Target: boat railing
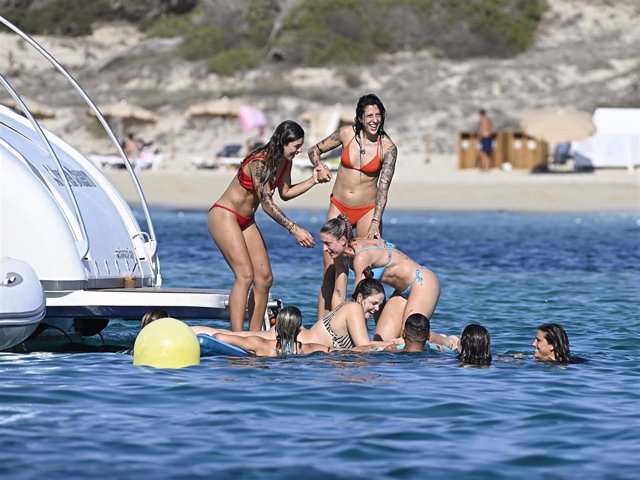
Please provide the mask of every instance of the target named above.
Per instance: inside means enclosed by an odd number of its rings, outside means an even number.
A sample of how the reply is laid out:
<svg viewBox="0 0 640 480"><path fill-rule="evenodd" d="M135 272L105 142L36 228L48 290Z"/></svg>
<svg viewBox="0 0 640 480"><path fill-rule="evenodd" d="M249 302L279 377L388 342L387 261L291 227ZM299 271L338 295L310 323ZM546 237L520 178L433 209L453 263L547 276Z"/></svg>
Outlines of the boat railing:
<svg viewBox="0 0 640 480"><path fill-rule="evenodd" d="M5 18L0 15L0 22L23 39L55 67L58 72L63 75L81 97L94 114L101 124L122 160L133 182L147 224L149 243L152 258L156 257L157 247L155 232L145 197L138 179L131 164L120 143L106 120L96 105L89 96L71 75L53 56L31 37ZM60 162L55 154L38 123L16 90L2 77L3 83L34 127L57 166L63 172ZM75 213L82 230L85 242L80 249L86 249L82 255L83 258L87 253L89 246L82 215L70 185L65 175L60 175L64 178L65 187L72 201ZM157 274L160 279L159 268Z"/></svg>
<svg viewBox="0 0 640 480"><path fill-rule="evenodd" d="M17 106L22 110L40 139L47 152L57 167L59 172L65 172L59 159L42 129L25 103L18 92L4 76L0 74L0 82L13 98ZM81 238L76 240L76 244L80 257L84 258L87 254L89 250L89 239L78 203L66 175L61 174L60 177L71 203L80 228ZM27 162L30 160L24 158Z"/></svg>

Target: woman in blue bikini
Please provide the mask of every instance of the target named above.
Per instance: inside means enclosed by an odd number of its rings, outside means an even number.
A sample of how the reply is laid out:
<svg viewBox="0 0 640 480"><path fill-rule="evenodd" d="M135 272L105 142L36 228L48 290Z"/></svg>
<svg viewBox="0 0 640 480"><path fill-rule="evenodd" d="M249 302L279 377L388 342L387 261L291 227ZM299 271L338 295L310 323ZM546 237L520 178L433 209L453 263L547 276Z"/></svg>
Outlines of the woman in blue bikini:
<svg viewBox="0 0 640 480"><path fill-rule="evenodd" d="M420 313L430 319L436 307L440 293L440 284L435 274L427 268L420 265L399 250L393 244L383 240L362 238L353 238L352 226L343 214L325 223L320 232L324 252L332 258L335 269L335 285L332 298L333 308L345 300L349 269L354 270L356 284L363 278L365 269L370 266L374 278L396 289L383 310L376 327L376 335L386 341L400 336L406 318L413 313ZM429 342L443 344L443 337L432 332Z"/></svg>

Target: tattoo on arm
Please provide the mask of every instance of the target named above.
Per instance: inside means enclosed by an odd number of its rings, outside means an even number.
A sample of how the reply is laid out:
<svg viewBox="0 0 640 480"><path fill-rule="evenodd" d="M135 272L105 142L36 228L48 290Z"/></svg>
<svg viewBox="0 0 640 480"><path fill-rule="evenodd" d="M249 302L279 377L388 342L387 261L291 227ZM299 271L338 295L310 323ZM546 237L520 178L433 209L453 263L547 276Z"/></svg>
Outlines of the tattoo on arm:
<svg viewBox="0 0 640 480"><path fill-rule="evenodd" d="M258 193L263 210L272 218L272 219L285 228L290 229L293 223L284 213L274 202L271 192L266 191L261 187Z"/></svg>
<svg viewBox="0 0 640 480"><path fill-rule="evenodd" d="M386 206L389 188L394 174L397 155L397 149L395 145L392 145L390 149L384 154L382 167L379 178L376 199L376 204L373 219L381 220Z"/></svg>
<svg viewBox="0 0 640 480"><path fill-rule="evenodd" d="M254 188L258 189L260 185L264 172L266 168L264 162L256 160L251 163L249 167L252 180Z"/></svg>
<svg viewBox="0 0 640 480"><path fill-rule="evenodd" d="M312 164L316 167L319 165L321 154L329 151L341 145L340 134L339 128L332 134L309 149L308 152L309 158Z"/></svg>

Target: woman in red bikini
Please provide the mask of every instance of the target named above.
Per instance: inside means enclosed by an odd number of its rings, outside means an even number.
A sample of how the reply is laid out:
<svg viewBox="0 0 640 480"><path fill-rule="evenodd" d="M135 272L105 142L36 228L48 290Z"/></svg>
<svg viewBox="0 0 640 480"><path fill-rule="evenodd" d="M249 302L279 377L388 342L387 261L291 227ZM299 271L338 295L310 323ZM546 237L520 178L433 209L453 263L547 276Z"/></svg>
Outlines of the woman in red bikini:
<svg viewBox="0 0 640 480"><path fill-rule="evenodd" d="M319 172L320 181L327 181L332 178L329 169L320 162L322 154L341 146L342 150L341 160L331 196L327 220L337 217L340 213L344 214L355 229L358 237L381 239L382 217L386 206L389 188L394 173L397 155L397 148L383 129L386 111L380 99L375 94L367 94L360 98L356 107L355 125L341 128L308 150L309 157L314 167L324 167ZM331 301L334 273L331 259L325 252L324 257L324 276L323 287L320 292L318 314L321 319L331 308Z"/></svg>
<svg viewBox="0 0 640 480"><path fill-rule="evenodd" d="M316 245L310 232L291 221L273 201L273 192L277 189L282 200L286 201L301 195L319 182L318 173L323 167L315 168L311 177L295 185L291 185L291 168L294 157L300 153L304 140L304 131L297 123L287 120L278 126L267 144L254 149L243 161L237 174L223 194L210 209L208 217L208 228L212 237L236 277L229 296L231 328L234 332L243 330L249 290L251 286L253 299L249 301L249 330L260 330L264 318L269 292L273 279L268 253L261 233L254 221L255 210L261 205L265 213L290 232L301 246L310 248Z"/></svg>

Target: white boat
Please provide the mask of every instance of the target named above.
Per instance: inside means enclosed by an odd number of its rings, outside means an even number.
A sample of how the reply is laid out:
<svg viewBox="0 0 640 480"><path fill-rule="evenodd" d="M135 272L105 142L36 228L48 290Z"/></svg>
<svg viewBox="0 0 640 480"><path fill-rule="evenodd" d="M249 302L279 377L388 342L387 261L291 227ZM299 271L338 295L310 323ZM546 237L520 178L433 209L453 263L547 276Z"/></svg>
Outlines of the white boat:
<svg viewBox="0 0 640 480"><path fill-rule="evenodd" d="M163 289L155 234L151 217L143 193L132 166L106 121L92 100L62 66L34 40L1 16L0 22L22 38L52 64L71 84L94 112L112 141L137 190L145 221L142 229L126 201L97 166L67 142L40 126L13 85L1 74L0 82L13 98L23 115L0 105L0 258L9 257L14 275L0 277L5 283L0 290L0 350L14 347L35 334L46 335L47 329L69 337L98 332L113 318L139 318L148 310L161 307L177 318L219 319L228 318L228 290ZM27 301L21 311L16 297L23 296L27 280L34 278L43 288L47 309L40 310ZM24 279L23 288L14 285L18 276Z"/></svg>

